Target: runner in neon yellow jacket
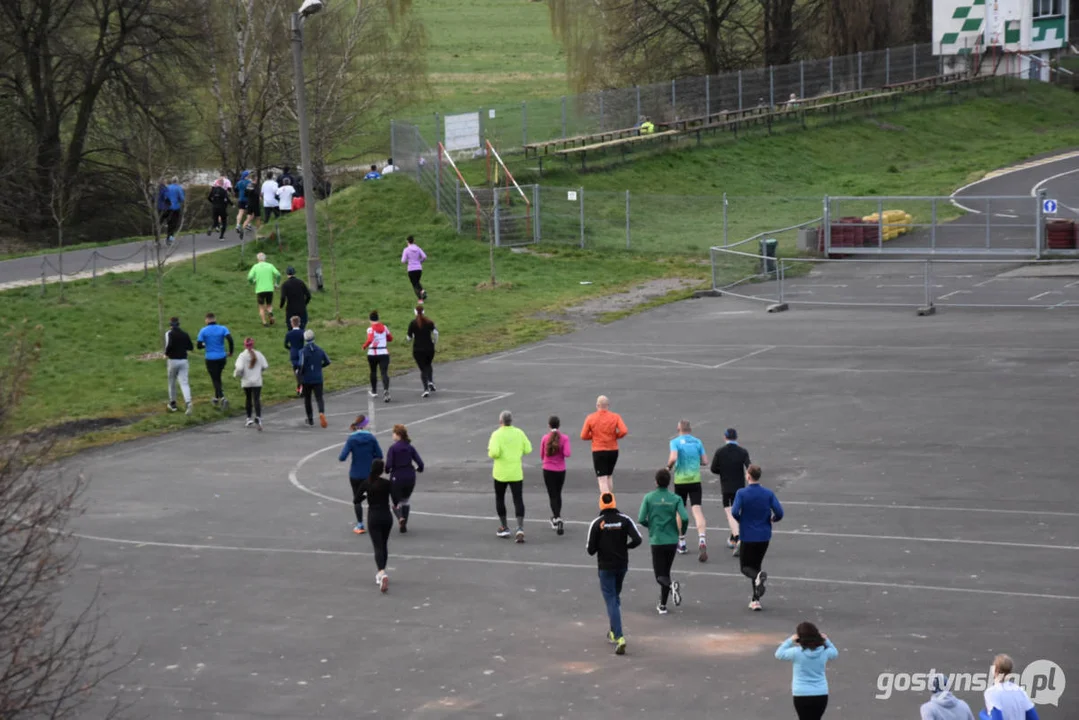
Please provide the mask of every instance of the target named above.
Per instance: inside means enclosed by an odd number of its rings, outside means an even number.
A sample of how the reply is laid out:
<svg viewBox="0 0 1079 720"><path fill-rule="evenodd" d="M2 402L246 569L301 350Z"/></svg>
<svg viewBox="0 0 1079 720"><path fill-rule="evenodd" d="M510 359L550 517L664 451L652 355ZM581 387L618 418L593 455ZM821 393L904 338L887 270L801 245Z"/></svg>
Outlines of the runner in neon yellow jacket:
<svg viewBox="0 0 1079 720"><path fill-rule="evenodd" d="M523 474L522 462L523 456L532 453L532 446L526 435L518 428L512 426L512 414L508 411L503 411L500 415L500 427L491 434L488 447L488 456L494 460L493 469L494 486L496 498L496 510L501 523L496 536L506 538L510 536L506 515L505 494L507 486L511 488L517 523L515 534L516 542L524 543L523 525L525 513L522 488Z"/></svg>
<svg viewBox="0 0 1079 720"><path fill-rule="evenodd" d="M281 273L277 268L266 260L266 254L259 252L257 256L257 262L250 270L247 278L249 283L255 285L255 289L260 319L264 327L274 323L273 308L273 294L281 279Z"/></svg>

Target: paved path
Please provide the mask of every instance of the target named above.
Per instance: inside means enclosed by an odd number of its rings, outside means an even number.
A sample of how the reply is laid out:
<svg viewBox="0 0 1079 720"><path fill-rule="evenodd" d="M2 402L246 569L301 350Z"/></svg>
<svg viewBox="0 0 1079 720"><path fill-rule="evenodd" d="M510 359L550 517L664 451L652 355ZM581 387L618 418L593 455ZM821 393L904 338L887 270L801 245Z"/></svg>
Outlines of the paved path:
<svg viewBox="0 0 1079 720"><path fill-rule="evenodd" d="M146 262L154 264L154 250L152 241L137 241L129 243L98 248L75 250L62 253L62 265L65 280L90 279L94 274L132 272L143 270ZM44 275L46 283L60 282L61 253L23 257L0 262L0 291L18 287L40 284ZM192 245L196 256L239 245L242 241L232 229L226 232L224 240L218 240L216 235L210 237L205 232L182 234L168 253L168 264L192 260ZM253 232L248 232L245 239L249 242L254 238Z"/></svg>

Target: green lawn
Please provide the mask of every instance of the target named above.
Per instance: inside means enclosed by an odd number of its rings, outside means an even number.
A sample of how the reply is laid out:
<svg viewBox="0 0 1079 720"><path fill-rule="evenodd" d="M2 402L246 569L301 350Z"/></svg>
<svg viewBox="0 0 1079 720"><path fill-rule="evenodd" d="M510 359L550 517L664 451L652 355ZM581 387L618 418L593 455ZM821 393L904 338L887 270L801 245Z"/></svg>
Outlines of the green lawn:
<svg viewBox="0 0 1079 720"><path fill-rule="evenodd" d="M401 335L412 317L413 297L399 257L406 234L414 233L431 258L424 278L429 291L428 311L441 330L439 362L473 356L536 340L564 330L548 313L591 296L609 293L649 278L672 276L708 279L708 268L689 260L587 252L562 247L544 256L500 250L497 254L498 287L481 287L488 279L488 248L475 240L457 237L446 219L433 214L431 198L404 176L343 190L330 204L335 233L343 326L333 321L333 296L328 292L315 298L310 325L334 362L327 375L328 389L339 389L364 383L368 367L361 350L368 312L377 307L390 328ZM219 417L209 406L210 384L199 357L192 364L192 382L198 405L193 419L164 412L166 389L163 359L146 360L139 357L160 350L154 281L138 275L100 277L96 287L84 282L69 284L63 304L54 286L43 299L39 287L5 292L0 328L27 322L40 327L42 358L29 389L32 400L23 404L15 419L16 429L40 427L75 419L107 417L142 418L125 429L94 434L81 441L93 443L173 429ZM247 335L254 337L272 365L265 392L269 401L288 399L292 386L281 326L261 328L238 248L200 257L197 275L185 263L170 268L165 280L167 313L179 315L194 336L206 311L214 311L239 343ZM304 267L302 216L283 222L284 236L295 244L279 254L271 244L266 250L277 267ZM327 283L331 278L329 235L325 215L320 236ZM412 370L411 356L399 341L393 368ZM243 398L234 382L230 383L234 405Z"/></svg>

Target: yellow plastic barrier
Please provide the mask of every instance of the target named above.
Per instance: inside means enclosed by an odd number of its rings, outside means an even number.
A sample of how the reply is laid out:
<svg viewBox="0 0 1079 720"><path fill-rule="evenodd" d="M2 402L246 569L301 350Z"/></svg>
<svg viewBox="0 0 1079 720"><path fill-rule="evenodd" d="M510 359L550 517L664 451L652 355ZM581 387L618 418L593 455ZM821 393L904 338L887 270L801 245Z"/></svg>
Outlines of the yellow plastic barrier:
<svg viewBox="0 0 1079 720"><path fill-rule="evenodd" d="M880 223L883 227L883 241L888 241L911 231L913 218L909 213L901 210L884 210L883 215L883 221L877 212L862 218L863 222L869 224L876 224Z"/></svg>

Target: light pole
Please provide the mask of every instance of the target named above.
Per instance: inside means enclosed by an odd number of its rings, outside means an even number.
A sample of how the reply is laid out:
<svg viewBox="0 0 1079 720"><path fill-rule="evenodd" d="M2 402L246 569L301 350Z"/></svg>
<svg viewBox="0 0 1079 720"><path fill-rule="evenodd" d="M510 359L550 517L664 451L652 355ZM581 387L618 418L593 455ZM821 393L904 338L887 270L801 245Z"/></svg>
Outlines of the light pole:
<svg viewBox="0 0 1079 720"><path fill-rule="evenodd" d="M301 161L304 177L303 183L308 254L307 272L309 288L322 290L322 276L317 233L317 219L315 203L313 163L311 157L308 120L306 106L303 58L303 27L305 19L319 12L323 6L322 0L305 0L299 11L291 14L291 41L295 78L296 98L300 137Z"/></svg>

